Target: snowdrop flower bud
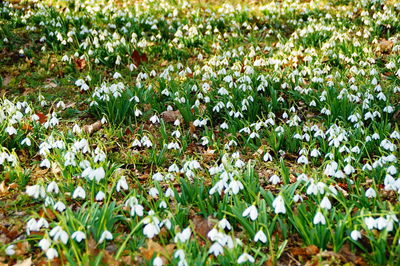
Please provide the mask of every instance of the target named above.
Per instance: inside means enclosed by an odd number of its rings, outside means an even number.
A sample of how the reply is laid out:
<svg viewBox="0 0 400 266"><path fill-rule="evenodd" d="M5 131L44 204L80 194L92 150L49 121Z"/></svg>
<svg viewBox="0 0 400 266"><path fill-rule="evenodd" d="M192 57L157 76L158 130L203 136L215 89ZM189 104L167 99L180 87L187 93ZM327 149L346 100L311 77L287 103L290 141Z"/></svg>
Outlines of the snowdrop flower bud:
<svg viewBox="0 0 400 266"><path fill-rule="evenodd" d="M252 221L256 220L258 216L258 212L257 208L253 205L252 205L246 209L242 214L243 217L247 217L249 216Z"/></svg>
<svg viewBox="0 0 400 266"><path fill-rule="evenodd" d="M263 231L261 230L260 230L255 234L254 239L255 242L261 241L259 242L266 243L267 241L267 237Z"/></svg>
<svg viewBox="0 0 400 266"><path fill-rule="evenodd" d="M320 224L325 225L326 223L326 221L324 216L319 210L314 217L313 222L316 225L320 223Z"/></svg>
<svg viewBox="0 0 400 266"><path fill-rule="evenodd" d="M353 240L356 241L357 241L357 240L362 238L361 233L361 232L357 230L353 230L350 235Z"/></svg>

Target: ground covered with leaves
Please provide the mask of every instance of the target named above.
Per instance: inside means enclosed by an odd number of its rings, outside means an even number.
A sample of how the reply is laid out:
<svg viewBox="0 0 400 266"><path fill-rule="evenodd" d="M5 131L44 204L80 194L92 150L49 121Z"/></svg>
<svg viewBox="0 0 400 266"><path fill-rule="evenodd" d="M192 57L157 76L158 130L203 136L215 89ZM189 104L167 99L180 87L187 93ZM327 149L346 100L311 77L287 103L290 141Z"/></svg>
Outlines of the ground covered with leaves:
<svg viewBox="0 0 400 266"><path fill-rule="evenodd" d="M233 265L237 264L278 265L398 265L400 261L400 190L399 157L400 129L400 3L391 0L243 1L183 1L179 0L51 1L20 1L0 2L0 264L41 265Z"/></svg>

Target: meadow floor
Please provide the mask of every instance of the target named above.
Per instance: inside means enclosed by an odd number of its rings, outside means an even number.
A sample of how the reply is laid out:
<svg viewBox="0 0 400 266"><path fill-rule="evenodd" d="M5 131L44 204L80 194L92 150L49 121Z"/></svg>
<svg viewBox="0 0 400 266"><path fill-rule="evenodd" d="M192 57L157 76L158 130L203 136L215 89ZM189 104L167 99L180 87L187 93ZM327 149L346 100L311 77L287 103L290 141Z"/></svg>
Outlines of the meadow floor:
<svg viewBox="0 0 400 266"><path fill-rule="evenodd" d="M400 145L400 2L392 0L321 0L243 1L122 0L106 1L11 0L0 2L0 265L247 265L400 265L400 174L399 155Z"/></svg>

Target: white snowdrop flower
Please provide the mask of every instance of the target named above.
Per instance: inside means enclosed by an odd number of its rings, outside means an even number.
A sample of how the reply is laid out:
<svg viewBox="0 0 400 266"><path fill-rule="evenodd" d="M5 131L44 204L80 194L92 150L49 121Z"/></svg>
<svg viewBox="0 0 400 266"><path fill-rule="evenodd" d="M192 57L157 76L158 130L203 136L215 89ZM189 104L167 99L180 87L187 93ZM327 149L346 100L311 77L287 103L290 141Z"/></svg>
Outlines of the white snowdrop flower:
<svg viewBox="0 0 400 266"><path fill-rule="evenodd" d="M302 182L300 181L308 182L309 180L308 176L305 174L304 173L300 174L297 178L297 181Z"/></svg>
<svg viewBox="0 0 400 266"><path fill-rule="evenodd" d="M167 197L171 197L172 199L175 195L174 196L174 192L169 186L165 193L166 198Z"/></svg>
<svg viewBox="0 0 400 266"><path fill-rule="evenodd" d="M237 261L238 264L241 264L247 262L254 263L255 261L254 257L245 252L241 255L239 257Z"/></svg>
<svg viewBox="0 0 400 266"><path fill-rule="evenodd" d="M369 198L375 198L377 195L375 190L371 187L372 188L370 188L365 192L365 196Z"/></svg>
<svg viewBox="0 0 400 266"><path fill-rule="evenodd" d="M26 229L28 235L30 235L31 230L32 231L34 232L39 231L40 228L39 227L36 220L33 218L31 219L27 222Z"/></svg>
<svg viewBox="0 0 400 266"><path fill-rule="evenodd" d="M180 249L176 250L174 254L174 258L179 258L181 260L185 259L185 255L184 250Z"/></svg>
<svg viewBox="0 0 400 266"><path fill-rule="evenodd" d="M258 212L257 208L253 205L252 205L246 209L242 214L243 217L250 217L250 219L254 221L255 220L256 220L258 216Z"/></svg>
<svg viewBox="0 0 400 266"><path fill-rule="evenodd" d="M178 173L180 169L179 168L175 163L173 164L168 168L168 172L173 172Z"/></svg>
<svg viewBox="0 0 400 266"><path fill-rule="evenodd" d="M17 134L17 130L12 126L8 126L8 128L7 126L5 130L10 136L13 135Z"/></svg>
<svg viewBox="0 0 400 266"><path fill-rule="evenodd" d="M82 129L78 126L80 125L75 124L73 127L72 132L76 134L81 134L82 133Z"/></svg>
<svg viewBox="0 0 400 266"><path fill-rule="evenodd" d="M384 230L382 229L386 228L387 224L388 224L386 219L384 217L380 217L376 219L376 228L379 230Z"/></svg>
<svg viewBox="0 0 400 266"><path fill-rule="evenodd" d="M159 208L163 208L166 209L167 207L167 203L164 201L163 201L159 204Z"/></svg>
<svg viewBox="0 0 400 266"><path fill-rule="evenodd" d="M135 116L138 117L142 115L142 112L138 109L136 108L134 112Z"/></svg>
<svg viewBox="0 0 400 266"><path fill-rule="evenodd" d="M27 137L25 138L21 141L21 145L31 146L31 140Z"/></svg>
<svg viewBox="0 0 400 266"><path fill-rule="evenodd" d="M136 204L131 207L130 215L133 216L135 216L135 214L140 217L142 217L144 213L143 212L144 208L143 206L139 204Z"/></svg>
<svg viewBox="0 0 400 266"><path fill-rule="evenodd" d="M190 239L191 235L191 229L188 227L186 228L181 232L177 233L177 234L174 239L174 242L177 243L178 241L182 243L183 243Z"/></svg>
<svg viewBox="0 0 400 266"><path fill-rule="evenodd" d="M48 228L49 226L49 225L46 219L42 217L43 218L40 218L37 222L37 227L39 228L43 228L41 227L45 228Z"/></svg>
<svg viewBox="0 0 400 266"><path fill-rule="evenodd" d="M273 184L274 185L278 184L278 182L279 184L281 180L280 180L279 176L275 175L272 175L269 180L269 182Z"/></svg>
<svg viewBox="0 0 400 266"><path fill-rule="evenodd" d="M313 182L311 182L307 188L307 192L306 190L307 195L312 195L310 194L317 195L318 193L318 189L317 185Z"/></svg>
<svg viewBox="0 0 400 266"><path fill-rule="evenodd" d="M325 196L322 200L320 204L320 207L324 209L330 210L332 207L331 203L328 198L328 197Z"/></svg>
<svg viewBox="0 0 400 266"><path fill-rule="evenodd" d="M350 235L353 240L356 241L357 241L357 240L362 238L361 232L357 230L353 230Z"/></svg>
<svg viewBox="0 0 400 266"><path fill-rule="evenodd" d="M11 256L15 254L15 249L14 251L15 245L8 245L6 249L5 250L6 255Z"/></svg>
<svg viewBox="0 0 400 266"><path fill-rule="evenodd" d="M160 230L159 226L152 222L147 224L146 225L143 230L143 233L146 237L151 239L152 238L160 232Z"/></svg>
<svg viewBox="0 0 400 266"><path fill-rule="evenodd" d="M239 193L240 190L244 189L244 188L243 184L240 181L236 180L232 180L229 185L226 191L227 192L231 192L235 195Z"/></svg>
<svg viewBox="0 0 400 266"><path fill-rule="evenodd" d="M117 183L116 188L117 192L120 192L122 188L123 191L124 190L128 190L129 187L128 186L125 176L121 176Z"/></svg>
<svg viewBox="0 0 400 266"><path fill-rule="evenodd" d="M112 240L113 238L113 236L111 232L107 230L105 230L101 235L98 243L102 243L106 240Z"/></svg>
<svg viewBox="0 0 400 266"><path fill-rule="evenodd" d="M49 248L49 250L48 248L46 252L46 256L49 260L53 260L53 259L58 257L58 253L56 249L54 248Z"/></svg>
<svg viewBox="0 0 400 266"><path fill-rule="evenodd" d="M160 122L160 120L157 115L153 115L150 119L151 123L155 124Z"/></svg>
<svg viewBox="0 0 400 266"><path fill-rule="evenodd" d="M215 242L210 248L208 252L210 254L214 254L215 257L218 257L219 255L224 253L223 251L223 247L217 242Z"/></svg>
<svg viewBox="0 0 400 266"><path fill-rule="evenodd" d="M225 122L223 122L220 126L220 128L224 130L229 129L229 127L227 123Z"/></svg>
<svg viewBox="0 0 400 266"><path fill-rule="evenodd" d="M86 239L86 236L84 232L80 231L75 231L71 236L71 238L75 240L75 241L79 243L80 242L84 239Z"/></svg>
<svg viewBox="0 0 400 266"><path fill-rule="evenodd" d="M350 164L347 164L344 169L343 169L346 174L349 175L355 172L354 166L353 168Z"/></svg>
<svg viewBox="0 0 400 266"><path fill-rule="evenodd" d="M163 263L162 259L158 256L155 258L154 258L153 262L153 266L162 266L163 264Z"/></svg>
<svg viewBox="0 0 400 266"><path fill-rule="evenodd" d="M40 198L38 197L44 198L45 196L45 191L44 187L43 187L39 185L35 185L31 186L27 186L26 188L26 191L27 195L36 199Z"/></svg>
<svg viewBox="0 0 400 266"><path fill-rule="evenodd" d="M60 226L56 226L50 231L49 235L54 238L52 239L55 241L61 240L65 245L67 243L69 238L68 233L63 230Z"/></svg>
<svg viewBox="0 0 400 266"><path fill-rule="evenodd" d="M44 251L46 251L50 248L51 244L51 241L49 239L45 238L44 238L40 240L38 244L40 248Z"/></svg>
<svg viewBox="0 0 400 266"><path fill-rule="evenodd" d="M61 212L63 212L66 208L65 204L63 202L59 201L58 202L54 204L53 208L58 211Z"/></svg>
<svg viewBox="0 0 400 266"><path fill-rule="evenodd" d="M69 57L66 55L65 54L62 58L62 61L65 62L69 61Z"/></svg>
<svg viewBox="0 0 400 266"><path fill-rule="evenodd" d="M154 198L158 197L159 193L158 189L154 187L152 187L149 191L149 195Z"/></svg>
<svg viewBox="0 0 400 266"><path fill-rule="evenodd" d="M315 225L320 224L325 225L326 223L326 221L324 216L319 210L314 217L313 222Z"/></svg>
<svg viewBox="0 0 400 266"><path fill-rule="evenodd" d="M97 182L99 182L103 179L105 178L105 172L103 168L104 167L101 167L97 168L97 169L93 171L93 175Z"/></svg>
<svg viewBox="0 0 400 266"><path fill-rule="evenodd" d="M296 203L300 201L303 201L303 197L302 199L301 195L297 194L295 196L294 194L293 201Z"/></svg>
<svg viewBox="0 0 400 266"><path fill-rule="evenodd" d="M230 223L229 222L226 218L224 218L218 222L218 226L223 230L228 229L226 230L231 230L231 228L232 228Z"/></svg>
<svg viewBox="0 0 400 266"><path fill-rule="evenodd" d="M115 72L113 75L113 79L117 79L122 77L122 76L119 72Z"/></svg>
<svg viewBox="0 0 400 266"><path fill-rule="evenodd" d="M238 159L237 161L236 159L235 166L235 167L240 168L244 167L245 165L245 164L242 160Z"/></svg>
<svg viewBox="0 0 400 266"><path fill-rule="evenodd" d="M392 165L388 167L386 171L387 171L388 174L393 175L397 174L397 170L395 166L393 165Z"/></svg>
<svg viewBox="0 0 400 266"><path fill-rule="evenodd" d="M253 242L257 242L259 241L263 243L266 243L267 241L267 237L263 231L261 230L259 230L255 235L253 240L255 241Z"/></svg>
<svg viewBox="0 0 400 266"><path fill-rule="evenodd" d="M58 194L59 192L59 188L56 182L53 181L49 183L47 187L47 190L45 190L49 193L51 193Z"/></svg>
<svg viewBox="0 0 400 266"><path fill-rule="evenodd" d="M276 214L282 213L283 214L287 213L286 212L285 204L282 195L278 195L274 200L272 204L273 207Z"/></svg>
<svg viewBox="0 0 400 266"><path fill-rule="evenodd" d="M269 152L266 152L263 157L263 160L266 162L274 160L273 159Z"/></svg>
<svg viewBox="0 0 400 266"><path fill-rule="evenodd" d="M40 164L40 167L45 168L50 168L51 164L49 160L48 159L44 159Z"/></svg>
<svg viewBox="0 0 400 266"><path fill-rule="evenodd" d="M107 121L106 117L103 116L101 120L102 125L103 124L106 124L107 122Z"/></svg>
<svg viewBox="0 0 400 266"><path fill-rule="evenodd" d="M164 176L160 173L158 172L154 174L153 174L152 178L155 182L156 181L160 182L164 180Z"/></svg>
<svg viewBox="0 0 400 266"><path fill-rule="evenodd" d="M371 230L376 227L377 224L375 219L372 217L366 217L365 219L364 217L364 222L368 229Z"/></svg>
<svg viewBox="0 0 400 266"><path fill-rule="evenodd" d="M105 193L103 191L99 191L96 195L95 198L96 201L103 201L105 197Z"/></svg>
<svg viewBox="0 0 400 266"><path fill-rule="evenodd" d="M171 219L164 219L159 225L160 227L164 226L165 227L169 230L171 229L172 225L171 221L169 220Z"/></svg>
<svg viewBox="0 0 400 266"><path fill-rule="evenodd" d="M78 186L74 191L72 197L74 199L78 198L85 199L86 193L84 189L80 186Z"/></svg>

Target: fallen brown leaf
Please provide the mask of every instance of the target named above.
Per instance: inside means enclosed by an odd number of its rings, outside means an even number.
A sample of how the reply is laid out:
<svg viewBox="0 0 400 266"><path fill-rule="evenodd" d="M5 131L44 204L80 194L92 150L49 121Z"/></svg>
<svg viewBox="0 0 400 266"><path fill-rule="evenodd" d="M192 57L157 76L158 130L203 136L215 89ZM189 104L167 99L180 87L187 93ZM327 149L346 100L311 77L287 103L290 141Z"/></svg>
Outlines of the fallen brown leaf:
<svg viewBox="0 0 400 266"><path fill-rule="evenodd" d="M168 244L166 247L162 246L156 242L155 243L152 239L148 239L150 240L147 240L147 246L146 248L142 247L141 246L140 251L143 256L146 260L149 260L153 258L154 254L163 256L165 260L165 258L170 258L173 253L173 251L175 248L175 244Z"/></svg>
<svg viewBox="0 0 400 266"><path fill-rule="evenodd" d="M182 120L183 118L179 110L174 110L176 111L165 111L160 114L161 118L166 122L171 123L175 122L177 120Z"/></svg>
<svg viewBox="0 0 400 266"><path fill-rule="evenodd" d="M75 58L75 65L78 70L81 70L85 68L86 64L86 63L85 59L81 59L77 58L76 60Z"/></svg>
<svg viewBox="0 0 400 266"><path fill-rule="evenodd" d="M147 62L148 60L147 55L143 53L144 54L139 53L136 49L132 54L131 57L133 61L137 68L142 62Z"/></svg>
<svg viewBox="0 0 400 266"><path fill-rule="evenodd" d="M200 215L196 215L193 219L193 223L195 227L195 231L196 233L204 238L207 238L207 235L209 231L213 228L214 224L214 223L209 220L211 219L210 217L207 219Z"/></svg>
<svg viewBox="0 0 400 266"><path fill-rule="evenodd" d="M318 247L314 245L311 245L303 248L297 247L295 247L291 249L291 254L294 256L310 256L315 255L319 253L319 249Z"/></svg>
<svg viewBox="0 0 400 266"><path fill-rule="evenodd" d="M379 43L379 45L380 51L385 53L386 52L390 52L394 44L393 41L388 40L384 39L381 39Z"/></svg>
<svg viewBox="0 0 400 266"><path fill-rule="evenodd" d="M101 129L102 125L101 121L96 121L96 122L90 125L86 125L83 127L83 131L88 134L90 135L97 131Z"/></svg>
<svg viewBox="0 0 400 266"><path fill-rule="evenodd" d="M32 260L33 259L29 258L27 259L26 259L23 261L19 263L17 263L13 266L29 266L33 264L32 261Z"/></svg>

